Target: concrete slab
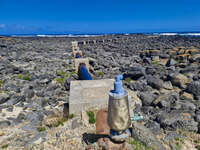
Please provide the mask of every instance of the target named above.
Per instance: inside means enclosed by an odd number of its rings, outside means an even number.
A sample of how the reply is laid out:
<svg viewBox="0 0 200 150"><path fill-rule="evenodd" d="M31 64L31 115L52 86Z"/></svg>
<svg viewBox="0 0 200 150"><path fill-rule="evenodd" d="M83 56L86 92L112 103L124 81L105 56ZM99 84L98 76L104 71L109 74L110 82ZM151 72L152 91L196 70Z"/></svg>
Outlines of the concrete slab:
<svg viewBox="0 0 200 150"><path fill-rule="evenodd" d="M104 79L102 80L92 80L76 81L72 81L70 85L70 89L69 108L69 112L70 114L74 113L78 113L82 111L82 110L86 110L91 107L97 106L99 107L103 107L107 106L109 97L109 91L115 87L113 87L114 79Z"/></svg>

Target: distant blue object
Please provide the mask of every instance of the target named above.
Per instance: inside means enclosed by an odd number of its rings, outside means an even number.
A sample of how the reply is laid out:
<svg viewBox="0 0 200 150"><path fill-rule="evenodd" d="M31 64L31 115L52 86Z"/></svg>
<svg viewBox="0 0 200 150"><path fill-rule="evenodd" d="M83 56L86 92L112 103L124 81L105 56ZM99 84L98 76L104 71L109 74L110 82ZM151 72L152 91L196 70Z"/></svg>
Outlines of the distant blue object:
<svg viewBox="0 0 200 150"><path fill-rule="evenodd" d="M76 53L76 58L80 58L82 57L78 54L80 53Z"/></svg>
<svg viewBox="0 0 200 150"><path fill-rule="evenodd" d="M85 66L81 66L79 72L79 78L82 80L92 80L92 78L87 69Z"/></svg>
<svg viewBox="0 0 200 150"><path fill-rule="evenodd" d="M143 116L140 116L136 113L135 112L132 118L131 116L131 120L134 121L142 120L143 118Z"/></svg>
<svg viewBox="0 0 200 150"><path fill-rule="evenodd" d="M124 89L123 91L122 81L120 81L124 78L123 77L122 75L117 75L115 78L114 86L114 90L112 91L111 92L120 96L123 95L124 95Z"/></svg>

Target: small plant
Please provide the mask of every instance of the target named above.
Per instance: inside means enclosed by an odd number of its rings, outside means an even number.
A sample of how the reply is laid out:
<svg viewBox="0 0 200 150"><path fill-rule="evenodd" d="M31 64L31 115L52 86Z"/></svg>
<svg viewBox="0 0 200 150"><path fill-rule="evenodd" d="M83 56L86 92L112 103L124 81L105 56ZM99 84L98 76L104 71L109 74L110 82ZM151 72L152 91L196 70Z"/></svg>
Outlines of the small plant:
<svg viewBox="0 0 200 150"><path fill-rule="evenodd" d="M4 81L0 80L0 87L3 86L3 82Z"/></svg>
<svg viewBox="0 0 200 150"><path fill-rule="evenodd" d="M18 74L17 77L19 79L21 79L29 81L30 79L30 77L27 73L26 75Z"/></svg>
<svg viewBox="0 0 200 150"><path fill-rule="evenodd" d="M65 72L61 70L57 70L56 73L58 76L65 76L66 72Z"/></svg>
<svg viewBox="0 0 200 150"><path fill-rule="evenodd" d="M160 66L159 62L157 61L152 61L152 64L159 66Z"/></svg>
<svg viewBox="0 0 200 150"><path fill-rule="evenodd" d="M176 61L178 64L182 62L181 61L180 59L176 59Z"/></svg>
<svg viewBox="0 0 200 150"><path fill-rule="evenodd" d="M75 117L75 115L74 114L70 114L69 117L69 119L71 119Z"/></svg>
<svg viewBox="0 0 200 150"><path fill-rule="evenodd" d="M70 76L77 74L77 73L73 71L73 72L70 73Z"/></svg>
<svg viewBox="0 0 200 150"><path fill-rule="evenodd" d="M29 81L30 80L30 76L27 74L23 76L23 80L25 80Z"/></svg>
<svg viewBox="0 0 200 150"><path fill-rule="evenodd" d="M56 82L59 84L64 84L65 81L64 78L56 78Z"/></svg>
<svg viewBox="0 0 200 150"><path fill-rule="evenodd" d="M129 144L134 145L134 150L151 150L153 149L149 147L136 140L133 138L129 138L127 141Z"/></svg>
<svg viewBox="0 0 200 150"><path fill-rule="evenodd" d="M176 144L176 148L175 146L176 150L181 150L181 145L178 141Z"/></svg>
<svg viewBox="0 0 200 150"><path fill-rule="evenodd" d="M23 77L23 75L22 74L18 74L17 77L18 79L22 79Z"/></svg>
<svg viewBox="0 0 200 150"><path fill-rule="evenodd" d="M89 122L90 124L94 124L96 121L94 112L90 111L88 112L87 113L87 114L89 118Z"/></svg>
<svg viewBox="0 0 200 150"><path fill-rule="evenodd" d="M44 127L39 127L38 131L41 132L46 131L46 128Z"/></svg>
<svg viewBox="0 0 200 150"><path fill-rule="evenodd" d="M8 147L8 144L4 144L6 145L2 145L2 147L0 148L5 149Z"/></svg>
<svg viewBox="0 0 200 150"><path fill-rule="evenodd" d="M128 83L129 83L133 80L129 77L124 80Z"/></svg>
<svg viewBox="0 0 200 150"><path fill-rule="evenodd" d="M58 121L54 123L53 126L56 127L60 126L61 124L63 126L65 124L63 123L67 121L68 120L64 118L60 118L56 120Z"/></svg>
<svg viewBox="0 0 200 150"><path fill-rule="evenodd" d="M178 137L174 139L177 141L183 142L183 138L178 138Z"/></svg>
<svg viewBox="0 0 200 150"><path fill-rule="evenodd" d="M101 71L97 72L97 75L98 77L103 76L103 72L99 72Z"/></svg>

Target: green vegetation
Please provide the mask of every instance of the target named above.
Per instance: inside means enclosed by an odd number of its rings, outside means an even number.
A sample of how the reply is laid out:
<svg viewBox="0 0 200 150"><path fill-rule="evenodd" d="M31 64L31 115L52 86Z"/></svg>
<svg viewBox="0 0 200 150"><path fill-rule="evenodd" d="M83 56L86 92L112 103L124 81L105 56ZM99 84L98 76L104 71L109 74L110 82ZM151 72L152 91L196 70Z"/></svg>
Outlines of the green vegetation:
<svg viewBox="0 0 200 150"><path fill-rule="evenodd" d="M181 150L181 144L178 142L176 142L176 145L175 149L177 150Z"/></svg>
<svg viewBox="0 0 200 150"><path fill-rule="evenodd" d="M26 75L18 74L17 77L19 79L21 79L29 81L30 79L30 77L27 73Z"/></svg>
<svg viewBox="0 0 200 150"><path fill-rule="evenodd" d="M74 72L70 72L70 76L77 74L77 73L73 71Z"/></svg>
<svg viewBox="0 0 200 150"><path fill-rule="evenodd" d="M182 138L178 138L178 137L174 139L177 141L183 142L184 139Z"/></svg>
<svg viewBox="0 0 200 150"><path fill-rule="evenodd" d="M30 80L30 76L27 74L23 76L23 80L28 80L29 81Z"/></svg>
<svg viewBox="0 0 200 150"><path fill-rule="evenodd" d="M132 150L153 150L149 147L148 147L140 142L134 139L134 138L130 138L126 141L130 144L135 146L133 147L134 149Z"/></svg>
<svg viewBox="0 0 200 150"><path fill-rule="evenodd" d="M0 87L3 86L3 82L4 81L0 80Z"/></svg>
<svg viewBox="0 0 200 150"><path fill-rule="evenodd" d="M89 118L89 122L90 124L94 124L96 121L95 115L94 112L90 111L88 111L87 114Z"/></svg>
<svg viewBox="0 0 200 150"><path fill-rule="evenodd" d="M64 84L65 80L64 78L56 78L56 82L59 84Z"/></svg>
<svg viewBox="0 0 200 150"><path fill-rule="evenodd" d="M0 148L5 149L8 147L8 144L4 144L6 145L2 145L2 147Z"/></svg>
<svg viewBox="0 0 200 150"><path fill-rule="evenodd" d="M59 70L57 70L56 73L57 77L58 75L59 77L55 79L58 84L64 84L64 83L67 77L68 78L72 76L73 75L77 73L75 72L70 72Z"/></svg>
<svg viewBox="0 0 200 150"><path fill-rule="evenodd" d="M67 64L65 67L66 70L72 70L74 68L70 65L68 66Z"/></svg>
<svg viewBox="0 0 200 150"><path fill-rule="evenodd" d="M129 77L124 80L127 82L129 83L133 80Z"/></svg>
<svg viewBox="0 0 200 150"><path fill-rule="evenodd" d="M56 73L58 76L65 76L66 74L67 73L61 70L57 70Z"/></svg>
<svg viewBox="0 0 200 150"><path fill-rule="evenodd" d="M152 61L152 64L159 66L160 66L159 62L157 61Z"/></svg>
<svg viewBox="0 0 200 150"><path fill-rule="evenodd" d="M23 77L23 75L22 74L18 74L17 77L18 79L22 79Z"/></svg>
<svg viewBox="0 0 200 150"><path fill-rule="evenodd" d="M63 123L67 121L67 119L63 118L59 118L58 117L57 122L53 123L53 126L56 127L60 126L61 124L63 126L65 124Z"/></svg>
<svg viewBox="0 0 200 150"><path fill-rule="evenodd" d="M178 64L182 62L181 61L180 59L176 59L176 61Z"/></svg>
<svg viewBox="0 0 200 150"><path fill-rule="evenodd" d="M75 117L75 115L74 114L70 114L69 117L69 119L71 119Z"/></svg>
<svg viewBox="0 0 200 150"><path fill-rule="evenodd" d="M177 150L181 150L181 143L185 142L184 141L184 139L182 138L177 137L179 138L175 138L175 142L176 140L175 145L176 143L175 148Z"/></svg>
<svg viewBox="0 0 200 150"><path fill-rule="evenodd" d="M46 131L46 128L44 127L39 127L38 130L40 132Z"/></svg>
<svg viewBox="0 0 200 150"><path fill-rule="evenodd" d="M103 76L103 72L99 72L101 71L97 72L96 73L98 77Z"/></svg>

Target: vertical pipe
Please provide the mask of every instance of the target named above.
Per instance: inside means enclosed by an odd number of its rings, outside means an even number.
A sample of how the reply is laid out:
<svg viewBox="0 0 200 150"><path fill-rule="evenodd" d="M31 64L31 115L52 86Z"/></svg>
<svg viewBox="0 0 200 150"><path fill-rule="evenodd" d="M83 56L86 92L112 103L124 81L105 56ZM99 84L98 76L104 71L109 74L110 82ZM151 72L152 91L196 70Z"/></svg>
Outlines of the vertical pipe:
<svg viewBox="0 0 200 150"><path fill-rule="evenodd" d="M85 65L80 65L79 70L79 78L82 80L92 80L92 78L87 69Z"/></svg>

